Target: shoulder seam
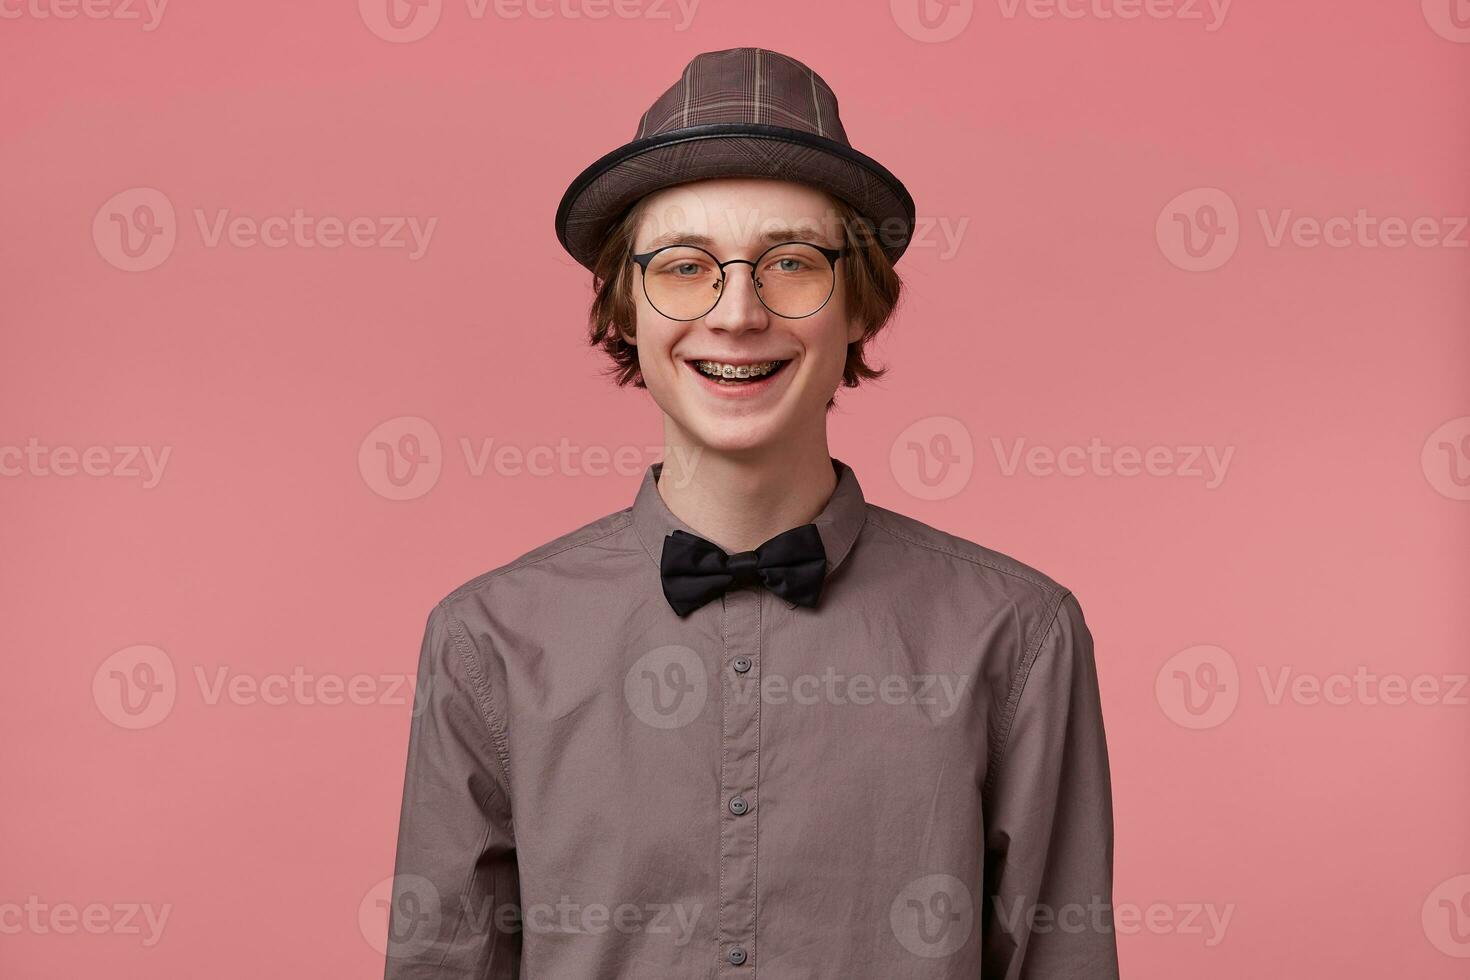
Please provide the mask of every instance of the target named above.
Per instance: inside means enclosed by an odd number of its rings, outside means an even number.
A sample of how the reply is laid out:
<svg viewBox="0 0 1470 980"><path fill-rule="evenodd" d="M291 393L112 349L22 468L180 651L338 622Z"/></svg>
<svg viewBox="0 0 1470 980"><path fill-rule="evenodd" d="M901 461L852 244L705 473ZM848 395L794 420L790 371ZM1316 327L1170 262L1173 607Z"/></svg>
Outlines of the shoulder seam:
<svg viewBox="0 0 1470 980"><path fill-rule="evenodd" d="M870 522L892 536L913 545L996 571L1032 585L1047 593L1060 592L1064 594L1068 591L1061 586L1031 577L1012 569L982 558L965 554L914 538L884 524L881 520Z"/></svg>
<svg viewBox="0 0 1470 980"><path fill-rule="evenodd" d="M1016 711L1030 673L1041 647L1056 625L1059 618L1061 605L1072 592L1062 588L1051 601L1044 619L1045 628L1037 630L1034 641L1029 644L1016 668L1005 704L1002 709L998 735L993 745L988 762L986 779L982 789L982 805L988 809L994 785L1002 768Z"/></svg>
<svg viewBox="0 0 1470 980"><path fill-rule="evenodd" d="M570 544L544 555L533 558L524 557L504 566L481 574L455 589L440 602L446 603L472 591L493 578L517 569L530 566L584 546L594 543L619 532L631 525L632 521L631 513L623 511L624 520L601 534Z"/></svg>
<svg viewBox="0 0 1470 980"><path fill-rule="evenodd" d="M506 789L507 802L510 798L511 783L508 746L504 723L489 697L487 680L469 640L462 622L448 608L445 600L438 604L446 618L448 630L466 672L475 688L473 692L482 721L485 725L495 747L502 781Z"/></svg>

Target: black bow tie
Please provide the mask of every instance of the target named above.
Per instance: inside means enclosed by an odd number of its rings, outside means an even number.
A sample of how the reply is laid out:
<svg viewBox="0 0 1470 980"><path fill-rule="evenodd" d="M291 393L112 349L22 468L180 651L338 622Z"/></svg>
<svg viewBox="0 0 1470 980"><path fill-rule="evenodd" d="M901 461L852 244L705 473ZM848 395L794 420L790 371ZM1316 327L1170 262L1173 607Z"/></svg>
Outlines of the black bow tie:
<svg viewBox="0 0 1470 980"><path fill-rule="evenodd" d="M733 587L759 583L780 597L802 606L816 606L823 586L826 558L820 535L815 525L809 523L778 534L754 550L729 555L713 543L682 530L675 530L665 538L661 562L661 576L664 593L674 611L682 617Z"/></svg>

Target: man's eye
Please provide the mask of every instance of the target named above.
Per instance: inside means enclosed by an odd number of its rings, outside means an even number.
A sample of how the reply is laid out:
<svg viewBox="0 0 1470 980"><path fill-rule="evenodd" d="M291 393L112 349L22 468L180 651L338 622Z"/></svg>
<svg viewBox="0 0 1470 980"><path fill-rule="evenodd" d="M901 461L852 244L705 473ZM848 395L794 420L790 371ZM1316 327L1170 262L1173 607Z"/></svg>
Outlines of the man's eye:
<svg viewBox="0 0 1470 980"><path fill-rule="evenodd" d="M705 275L705 268L701 263L694 261L676 261L663 266L657 271L660 276L678 279L692 279L699 278Z"/></svg>

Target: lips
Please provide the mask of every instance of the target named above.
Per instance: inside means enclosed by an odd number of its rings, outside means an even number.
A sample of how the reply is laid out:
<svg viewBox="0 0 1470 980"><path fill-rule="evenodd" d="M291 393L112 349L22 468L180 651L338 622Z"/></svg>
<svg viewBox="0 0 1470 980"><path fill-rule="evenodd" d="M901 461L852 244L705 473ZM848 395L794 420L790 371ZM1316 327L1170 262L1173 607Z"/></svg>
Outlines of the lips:
<svg viewBox="0 0 1470 980"><path fill-rule="evenodd" d="M790 362L790 358L746 359L688 358L684 362L703 388L721 396L751 396L770 389Z"/></svg>
<svg viewBox="0 0 1470 980"><path fill-rule="evenodd" d="M703 375L719 380L738 382L756 379L776 373L785 365L786 360L778 359L755 361L721 361L709 359L692 359L690 363Z"/></svg>

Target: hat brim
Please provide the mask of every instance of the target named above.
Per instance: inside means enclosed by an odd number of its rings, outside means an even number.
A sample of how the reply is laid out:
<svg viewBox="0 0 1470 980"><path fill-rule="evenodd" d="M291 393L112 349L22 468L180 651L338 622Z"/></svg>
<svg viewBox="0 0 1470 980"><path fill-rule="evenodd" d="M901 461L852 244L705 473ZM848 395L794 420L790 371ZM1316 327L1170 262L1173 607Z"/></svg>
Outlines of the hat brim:
<svg viewBox="0 0 1470 980"><path fill-rule="evenodd" d="M613 225L636 201L657 190L699 179L736 176L777 178L813 185L842 199L873 224L872 231L892 262L897 262L912 238L915 219L914 202L904 185L877 161L843 144L802 131L770 125L718 123L677 130L628 143L590 164L568 187L555 214L556 235L563 246L582 266L592 269L599 249Z"/></svg>

